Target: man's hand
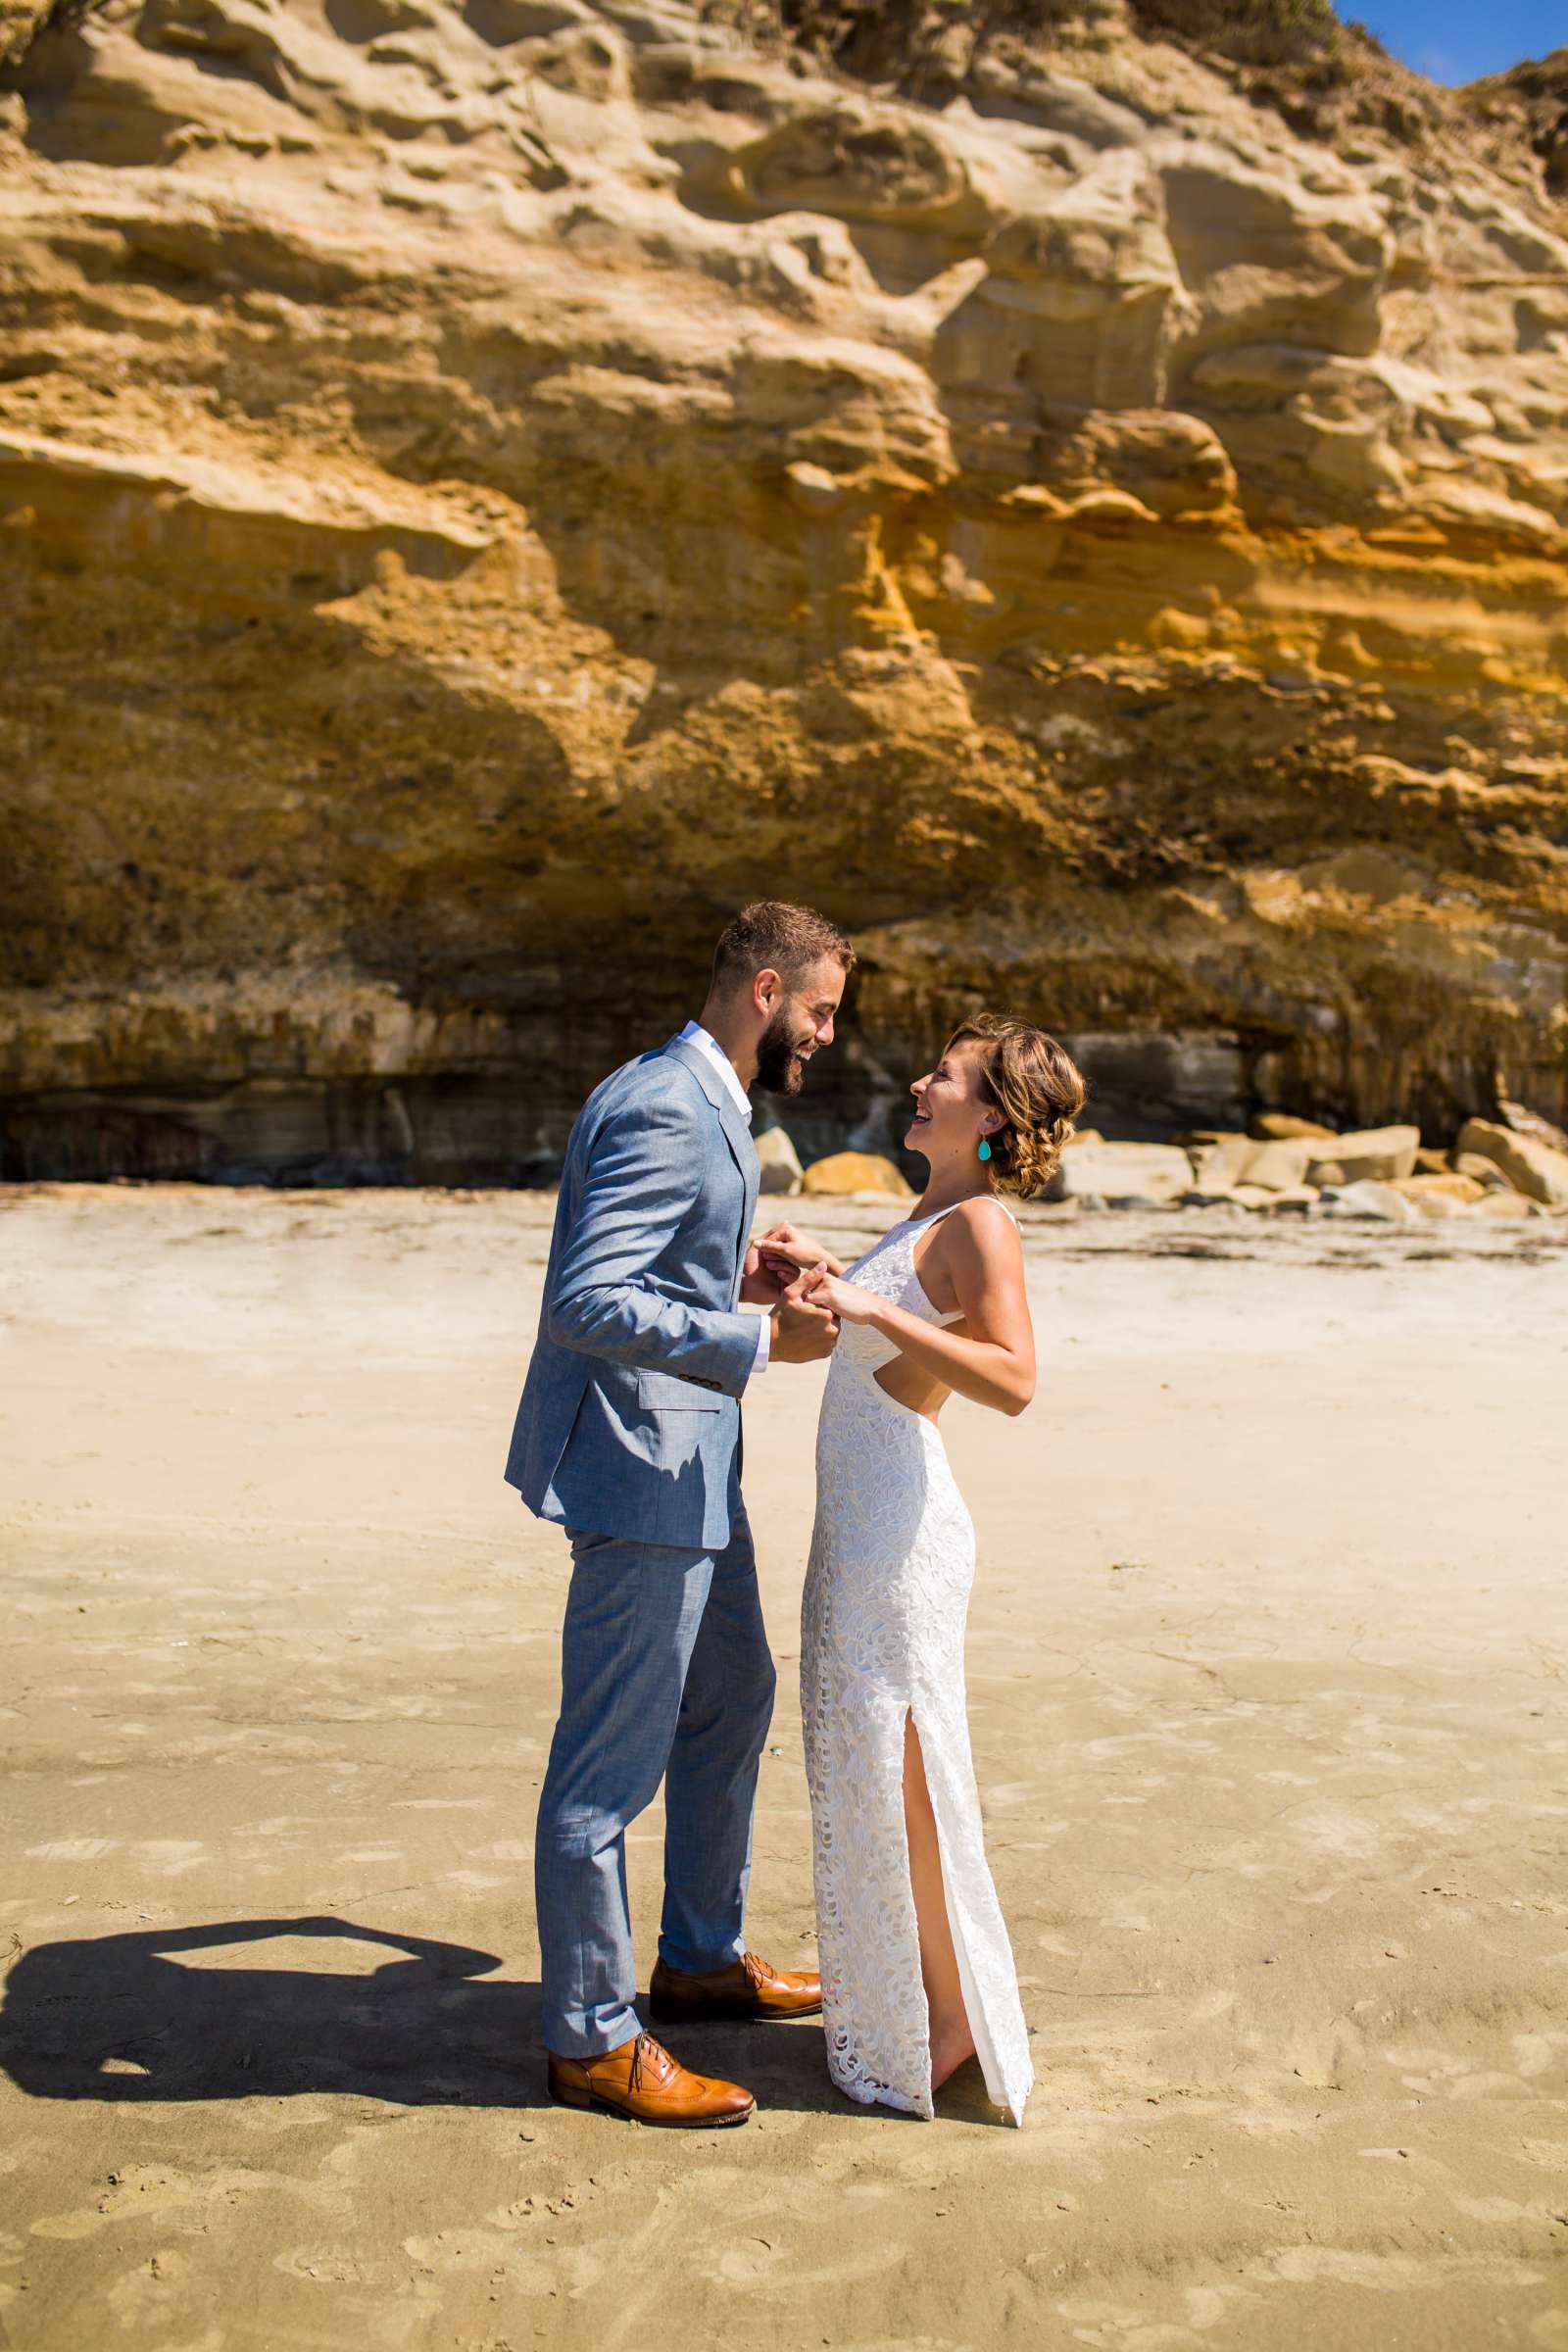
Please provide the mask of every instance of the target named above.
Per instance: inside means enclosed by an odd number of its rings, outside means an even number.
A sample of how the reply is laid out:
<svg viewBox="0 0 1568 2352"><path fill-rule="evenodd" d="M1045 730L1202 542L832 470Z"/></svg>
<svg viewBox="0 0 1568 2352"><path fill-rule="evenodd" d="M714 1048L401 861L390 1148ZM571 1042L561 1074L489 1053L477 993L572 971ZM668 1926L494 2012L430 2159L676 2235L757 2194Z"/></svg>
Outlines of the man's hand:
<svg viewBox="0 0 1568 2352"><path fill-rule="evenodd" d="M739 1297L743 1302L772 1309L779 1303L794 1276L794 1267L785 1268L780 1261L769 1262L759 1245L754 1243L747 1249Z"/></svg>
<svg viewBox="0 0 1568 2352"><path fill-rule="evenodd" d="M841 1261L819 1242L788 1222L783 1222L771 1228L760 1237L760 1251L764 1262L783 1272L786 1285L796 1271L806 1271L824 1263L832 1274L841 1274L844 1270Z"/></svg>
<svg viewBox="0 0 1568 2352"><path fill-rule="evenodd" d="M830 1356L837 1342L840 1328L838 1318L823 1308L811 1304L801 1296L805 1277L789 1287L773 1310L769 1357L771 1362L805 1363Z"/></svg>

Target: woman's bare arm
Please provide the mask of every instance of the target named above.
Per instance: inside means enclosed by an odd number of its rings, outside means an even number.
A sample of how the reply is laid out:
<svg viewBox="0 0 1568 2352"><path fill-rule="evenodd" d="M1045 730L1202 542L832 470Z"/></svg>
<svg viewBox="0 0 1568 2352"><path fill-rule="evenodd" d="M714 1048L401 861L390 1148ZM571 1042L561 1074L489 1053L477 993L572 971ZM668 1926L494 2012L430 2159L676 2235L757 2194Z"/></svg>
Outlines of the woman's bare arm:
<svg viewBox="0 0 1568 2352"><path fill-rule="evenodd" d="M945 1275L965 1325L964 1335L936 1327L823 1268L806 1280L805 1295L845 1320L870 1326L894 1343L908 1360L968 1399L1011 1415L1021 1413L1033 1397L1036 1375L1034 1342L1025 1290L1021 1241L1011 1219L981 1199L951 1211L929 1246L925 1273Z"/></svg>

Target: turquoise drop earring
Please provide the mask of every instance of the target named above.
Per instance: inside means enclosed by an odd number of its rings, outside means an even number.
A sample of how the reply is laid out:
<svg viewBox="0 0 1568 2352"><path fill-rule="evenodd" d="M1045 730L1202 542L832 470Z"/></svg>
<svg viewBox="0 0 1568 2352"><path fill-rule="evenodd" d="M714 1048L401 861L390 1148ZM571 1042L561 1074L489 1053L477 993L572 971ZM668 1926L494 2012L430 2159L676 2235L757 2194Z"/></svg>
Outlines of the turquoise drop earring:
<svg viewBox="0 0 1568 2352"><path fill-rule="evenodd" d="M989 1162L993 1156L990 1143L987 1138L981 1137L978 1148L978 1157L981 1162Z"/></svg>

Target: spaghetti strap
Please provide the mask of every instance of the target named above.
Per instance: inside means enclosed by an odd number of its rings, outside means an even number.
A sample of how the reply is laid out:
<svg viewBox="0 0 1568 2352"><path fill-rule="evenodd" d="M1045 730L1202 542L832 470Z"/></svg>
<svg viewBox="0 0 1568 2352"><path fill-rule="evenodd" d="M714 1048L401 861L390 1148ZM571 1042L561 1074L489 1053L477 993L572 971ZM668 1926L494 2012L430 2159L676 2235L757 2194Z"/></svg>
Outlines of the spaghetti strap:
<svg viewBox="0 0 1568 2352"><path fill-rule="evenodd" d="M1021 1222L996 1193L978 1193L967 1196L944 1208L919 1219L906 1220L906 1227L917 1231L926 1226L944 1219L970 1201L990 1200L996 1204L1021 1234Z"/></svg>
<svg viewBox="0 0 1568 2352"><path fill-rule="evenodd" d="M1021 1231L1020 1221L995 1192L967 1195L940 1209L917 1218L909 1218L903 1221L903 1226L893 1228L890 1233L909 1229L916 1230L945 1218L970 1201L990 1200L1000 1207L1004 1215Z"/></svg>

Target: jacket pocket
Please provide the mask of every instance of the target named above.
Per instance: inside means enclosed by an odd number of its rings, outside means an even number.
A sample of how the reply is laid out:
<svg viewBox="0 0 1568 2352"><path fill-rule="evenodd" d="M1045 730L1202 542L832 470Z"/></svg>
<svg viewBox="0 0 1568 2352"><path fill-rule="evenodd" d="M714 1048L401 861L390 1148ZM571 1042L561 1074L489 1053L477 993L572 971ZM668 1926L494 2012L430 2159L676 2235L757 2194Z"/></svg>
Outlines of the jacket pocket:
<svg viewBox="0 0 1568 2352"><path fill-rule="evenodd" d="M661 1371L639 1370L637 1376L637 1396L640 1405L654 1411L717 1411L724 1400L719 1391Z"/></svg>

